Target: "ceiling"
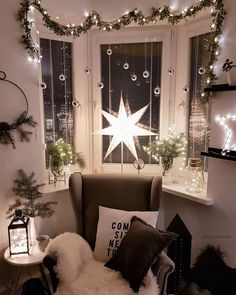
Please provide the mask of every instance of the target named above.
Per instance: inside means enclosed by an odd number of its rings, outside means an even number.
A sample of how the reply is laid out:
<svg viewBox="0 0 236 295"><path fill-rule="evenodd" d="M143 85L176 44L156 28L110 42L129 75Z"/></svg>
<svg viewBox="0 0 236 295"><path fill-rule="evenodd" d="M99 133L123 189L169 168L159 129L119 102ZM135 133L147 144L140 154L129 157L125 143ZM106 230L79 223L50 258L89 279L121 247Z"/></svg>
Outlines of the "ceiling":
<svg viewBox="0 0 236 295"><path fill-rule="evenodd" d="M121 0L117 1L107 0L66 0L41 0L42 7L46 9L54 19L57 15L62 22L79 24L82 21L84 21L84 16L85 12L91 13L94 10L98 12L104 20L108 21L113 20L118 18L126 12L136 8L141 11L145 14L149 15L152 7L162 7L165 5L174 5L175 9L180 11L186 7L198 1L199 0L170 0L166 1L162 0Z"/></svg>

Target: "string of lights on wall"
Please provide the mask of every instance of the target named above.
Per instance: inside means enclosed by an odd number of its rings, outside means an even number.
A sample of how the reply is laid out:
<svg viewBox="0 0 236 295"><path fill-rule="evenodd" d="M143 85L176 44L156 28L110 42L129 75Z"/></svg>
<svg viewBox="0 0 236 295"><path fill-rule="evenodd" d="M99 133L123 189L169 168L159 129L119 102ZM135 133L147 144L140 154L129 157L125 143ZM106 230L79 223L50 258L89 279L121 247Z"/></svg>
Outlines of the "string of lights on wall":
<svg viewBox="0 0 236 295"><path fill-rule="evenodd" d="M210 43L208 43L209 57L209 61L206 69L206 82L210 87L216 79L216 76L214 72L214 64L217 60L220 50L220 38L222 30L222 26L226 12L224 8L223 0L198 0L197 4L185 8L181 11L177 11L174 6L165 6L162 8L151 8L151 12L150 15L146 16L141 11L134 9L126 13L115 20L111 21L105 21L95 10L90 14L86 13L85 20L78 25L71 23L63 25L54 20L42 6L39 0L34 1L26 0L21 1L21 7L18 12L18 20L21 24L23 31L22 38L22 42L29 55L29 60L39 64L41 57L39 46L33 39L32 34L33 21L28 15L33 9L37 9L41 15L45 26L59 36L78 37L83 33L88 32L91 28L96 27L101 30L109 32L115 30L119 30L133 23L135 23L141 26L149 24L154 24L158 21L166 20L168 23L173 25L194 16L199 12L204 9L211 7L211 11L212 23L210 27L211 33ZM207 102L209 98L209 93L202 93L202 102Z"/></svg>

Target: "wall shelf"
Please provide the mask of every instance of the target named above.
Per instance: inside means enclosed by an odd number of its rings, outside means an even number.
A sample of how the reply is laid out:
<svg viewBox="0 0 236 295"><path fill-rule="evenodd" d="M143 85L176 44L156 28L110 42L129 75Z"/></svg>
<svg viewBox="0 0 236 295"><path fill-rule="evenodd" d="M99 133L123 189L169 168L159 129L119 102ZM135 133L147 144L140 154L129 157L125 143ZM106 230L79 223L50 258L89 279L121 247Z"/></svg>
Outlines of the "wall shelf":
<svg viewBox="0 0 236 295"><path fill-rule="evenodd" d="M209 92L224 91L231 91L236 90L236 85L220 84L216 85L212 85L211 87L204 88L204 92Z"/></svg>
<svg viewBox="0 0 236 295"><path fill-rule="evenodd" d="M208 152L201 152L201 155L214 158L225 160L236 161L236 151L231 151L226 154L227 155L222 155L222 149L213 148L209 147L208 150Z"/></svg>

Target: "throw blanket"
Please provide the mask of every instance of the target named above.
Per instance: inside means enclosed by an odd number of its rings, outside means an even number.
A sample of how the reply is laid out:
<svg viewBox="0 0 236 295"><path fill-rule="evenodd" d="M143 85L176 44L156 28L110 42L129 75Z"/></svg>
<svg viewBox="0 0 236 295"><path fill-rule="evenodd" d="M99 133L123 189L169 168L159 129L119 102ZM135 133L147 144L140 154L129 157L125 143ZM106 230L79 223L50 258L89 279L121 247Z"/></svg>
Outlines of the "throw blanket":
<svg viewBox="0 0 236 295"><path fill-rule="evenodd" d="M93 253L89 245L82 237L77 234L71 233L65 233L57 237L50 242L47 249L48 254L52 253L57 255L58 260L55 268L60 282L57 291L54 295L112 295L133 295L135 294L130 287L128 282L124 279L120 273L105 267L103 263L96 261L93 257ZM149 269L149 271L144 280L143 285L140 289L138 295L158 295L159 293L156 278Z"/></svg>

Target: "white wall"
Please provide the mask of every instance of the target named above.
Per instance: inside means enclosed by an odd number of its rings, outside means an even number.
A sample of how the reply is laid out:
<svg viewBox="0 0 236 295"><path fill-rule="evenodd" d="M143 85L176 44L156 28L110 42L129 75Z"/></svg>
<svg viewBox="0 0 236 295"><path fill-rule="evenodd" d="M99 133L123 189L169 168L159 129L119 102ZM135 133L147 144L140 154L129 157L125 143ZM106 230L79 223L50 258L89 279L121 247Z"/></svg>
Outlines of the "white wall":
<svg viewBox="0 0 236 295"><path fill-rule="evenodd" d="M209 169L209 192L216 202L211 208L172 196L166 196L164 205L166 226L176 213L180 214L193 236L193 259L200 248L209 242L221 245L230 258L230 264L236 265L235 240L236 217L234 213L236 184L234 179L236 174L236 163L217 160L210 160ZM29 100L30 112L36 121L40 123L40 105L38 81L39 74L37 66L28 63L26 53L19 42L21 32L16 19L16 14L19 8L20 0L12 0L1 3L0 18L1 22L0 31L1 40L0 47L0 69L6 72L9 79L17 83L25 92ZM0 145L0 165L1 169L0 176L0 257L8 244L7 237L7 227L9 222L6 218L6 210L13 197L11 190L13 181L16 176L16 170L22 168L29 172L34 171L39 182L42 181L42 151L39 125L33 132L31 143L18 143L15 151L9 146ZM64 191L50 195L50 199L56 199L58 202L56 214L51 219L39 221L38 226L39 233L48 233L52 236L64 231L75 230L75 225L68 193ZM234 0L225 0L225 4L228 11L224 31L225 40L223 44L221 62L227 57L236 60L235 41L236 19L235 21L236 7ZM21 110L23 104L19 97L12 97L10 87L0 91L0 121L5 120L9 122L17 116ZM236 101L233 93L218 93L213 104L213 110L221 110L223 105L230 109L236 109ZM7 284L13 269L0 259L0 289ZM6 103L5 92L8 98Z"/></svg>
<svg viewBox="0 0 236 295"><path fill-rule="evenodd" d="M236 217L235 213L236 205L235 193L236 189L236 162L226 161L217 159L209 158L208 189L208 195L214 199L214 205L209 207L204 205L194 204L193 202L169 195L165 195L165 222L166 226L170 223L174 216L178 213L185 223L191 233L193 238L192 243L192 262L199 253L200 249L210 243L217 246L218 244L225 252L227 262L235 268L236 262L236 255L235 251L236 243ZM223 116L229 113L236 113L236 91L230 92L218 92L213 99L212 106L211 141L210 146L215 147L222 148L224 141L224 135L219 126L214 121L214 117L218 114ZM233 0L226 0L224 1L227 12L226 19L223 30L222 52L218 64L222 66L224 59L229 58L236 61L235 41L236 19L235 21L236 5ZM234 129L236 135L236 125Z"/></svg>

